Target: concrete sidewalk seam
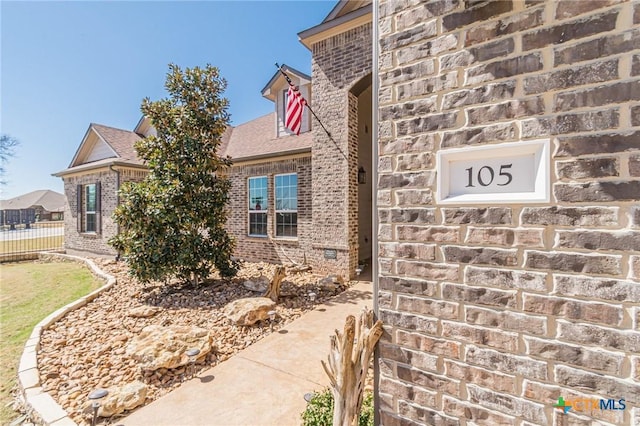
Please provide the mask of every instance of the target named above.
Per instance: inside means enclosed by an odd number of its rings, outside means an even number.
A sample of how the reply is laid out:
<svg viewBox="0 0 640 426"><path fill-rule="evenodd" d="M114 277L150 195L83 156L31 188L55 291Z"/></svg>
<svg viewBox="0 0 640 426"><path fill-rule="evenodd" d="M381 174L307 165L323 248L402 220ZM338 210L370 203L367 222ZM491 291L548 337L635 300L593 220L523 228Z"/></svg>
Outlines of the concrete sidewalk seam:
<svg viewBox="0 0 640 426"><path fill-rule="evenodd" d="M283 373L298 379L303 380L323 387L325 386L320 383L316 382L305 377L301 377L295 374L293 374L287 371L277 368L276 368L265 363L261 362L248 358L242 356L236 355L238 358L246 360L261 366L266 367L270 369L278 372Z"/></svg>

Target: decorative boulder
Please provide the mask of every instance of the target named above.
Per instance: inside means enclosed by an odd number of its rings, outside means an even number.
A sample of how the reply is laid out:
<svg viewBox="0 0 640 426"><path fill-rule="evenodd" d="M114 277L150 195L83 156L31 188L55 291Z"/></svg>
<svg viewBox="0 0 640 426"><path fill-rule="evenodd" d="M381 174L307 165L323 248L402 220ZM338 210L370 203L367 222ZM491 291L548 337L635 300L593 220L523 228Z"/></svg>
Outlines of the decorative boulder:
<svg viewBox="0 0 640 426"><path fill-rule="evenodd" d="M129 317L140 318L145 318L150 317L158 313L162 308L151 306L147 306L143 305L130 309L127 314Z"/></svg>
<svg viewBox="0 0 640 426"><path fill-rule="evenodd" d="M339 275L328 275L328 276L319 280L317 286L324 290L331 291L335 291L340 287L344 286L344 279Z"/></svg>
<svg viewBox="0 0 640 426"><path fill-rule="evenodd" d="M234 323L232 324L243 326L250 326L260 321L265 320L269 317L268 312L275 309L276 303L269 298L265 297L258 297L254 298L248 298L238 299L226 305L223 311L224 315Z"/></svg>
<svg viewBox="0 0 640 426"><path fill-rule="evenodd" d="M266 276L261 276L253 280L246 280L242 285L249 290L256 292L264 293L267 289L270 282Z"/></svg>
<svg viewBox="0 0 640 426"><path fill-rule="evenodd" d="M143 404L146 398L148 389L147 385L139 381L135 381L120 387L115 387L108 389L109 393L100 404L98 415L102 417L109 417L120 414L126 410L130 410Z"/></svg>
<svg viewBox="0 0 640 426"><path fill-rule="evenodd" d="M151 325L144 328L140 334L133 338L127 349L127 353L130 357L139 362L143 370L152 371L162 368L171 369L188 364L190 360L185 352L190 349L195 348L200 350L199 358L212 351L212 338L209 331L198 327L180 326L169 326Z"/></svg>

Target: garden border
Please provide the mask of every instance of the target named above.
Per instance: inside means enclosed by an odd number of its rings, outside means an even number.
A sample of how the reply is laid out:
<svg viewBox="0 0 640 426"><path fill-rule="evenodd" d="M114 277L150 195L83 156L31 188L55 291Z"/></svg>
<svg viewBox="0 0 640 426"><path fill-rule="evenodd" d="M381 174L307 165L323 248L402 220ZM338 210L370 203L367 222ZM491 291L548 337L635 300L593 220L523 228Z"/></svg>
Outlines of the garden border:
<svg viewBox="0 0 640 426"><path fill-rule="evenodd" d="M103 292L116 284L116 278L102 271L91 259L59 253L46 252L40 254L38 258L42 260L50 260L57 259L81 263L87 266L94 276L105 281L104 285L85 296L58 309L39 322L32 331L30 336L25 345L18 368L18 380L23 399L30 415L38 419L42 424L54 426L77 426L64 409L46 392L42 390L38 369L37 357L42 331L63 317L68 313L87 304Z"/></svg>

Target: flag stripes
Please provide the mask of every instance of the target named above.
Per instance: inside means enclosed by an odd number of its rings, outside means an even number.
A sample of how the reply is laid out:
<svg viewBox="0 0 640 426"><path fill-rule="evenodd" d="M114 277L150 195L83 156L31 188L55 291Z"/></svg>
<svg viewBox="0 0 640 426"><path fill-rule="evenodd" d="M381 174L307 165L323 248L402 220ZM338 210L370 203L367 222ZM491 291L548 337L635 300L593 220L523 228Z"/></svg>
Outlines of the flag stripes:
<svg viewBox="0 0 640 426"><path fill-rule="evenodd" d="M287 94L287 100L285 120L285 126L290 130L297 135L299 135L301 128L303 111L306 104L305 100L301 95L298 89L294 86L290 84Z"/></svg>

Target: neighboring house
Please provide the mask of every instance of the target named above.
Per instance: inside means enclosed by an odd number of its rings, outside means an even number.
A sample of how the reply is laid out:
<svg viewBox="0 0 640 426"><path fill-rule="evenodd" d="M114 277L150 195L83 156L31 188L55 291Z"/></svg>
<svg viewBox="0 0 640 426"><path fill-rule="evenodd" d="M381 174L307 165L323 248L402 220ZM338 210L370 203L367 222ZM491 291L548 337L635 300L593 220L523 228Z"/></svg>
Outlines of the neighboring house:
<svg viewBox="0 0 640 426"><path fill-rule="evenodd" d="M38 190L10 199L0 201L0 224L4 225L32 223L42 221L51 221L62 220L64 215L65 197L63 194L50 190Z"/></svg>
<svg viewBox="0 0 640 426"><path fill-rule="evenodd" d="M137 157L134 147L135 142L154 131L147 120L141 119L133 132L92 123L86 133L68 168L55 174L63 179L67 202L65 208L65 249L77 251L85 251L98 254L116 254L113 248L107 244L108 239L117 234L118 228L112 217L115 208L118 204L118 191L122 183L129 181L141 181L147 173L147 169Z"/></svg>

